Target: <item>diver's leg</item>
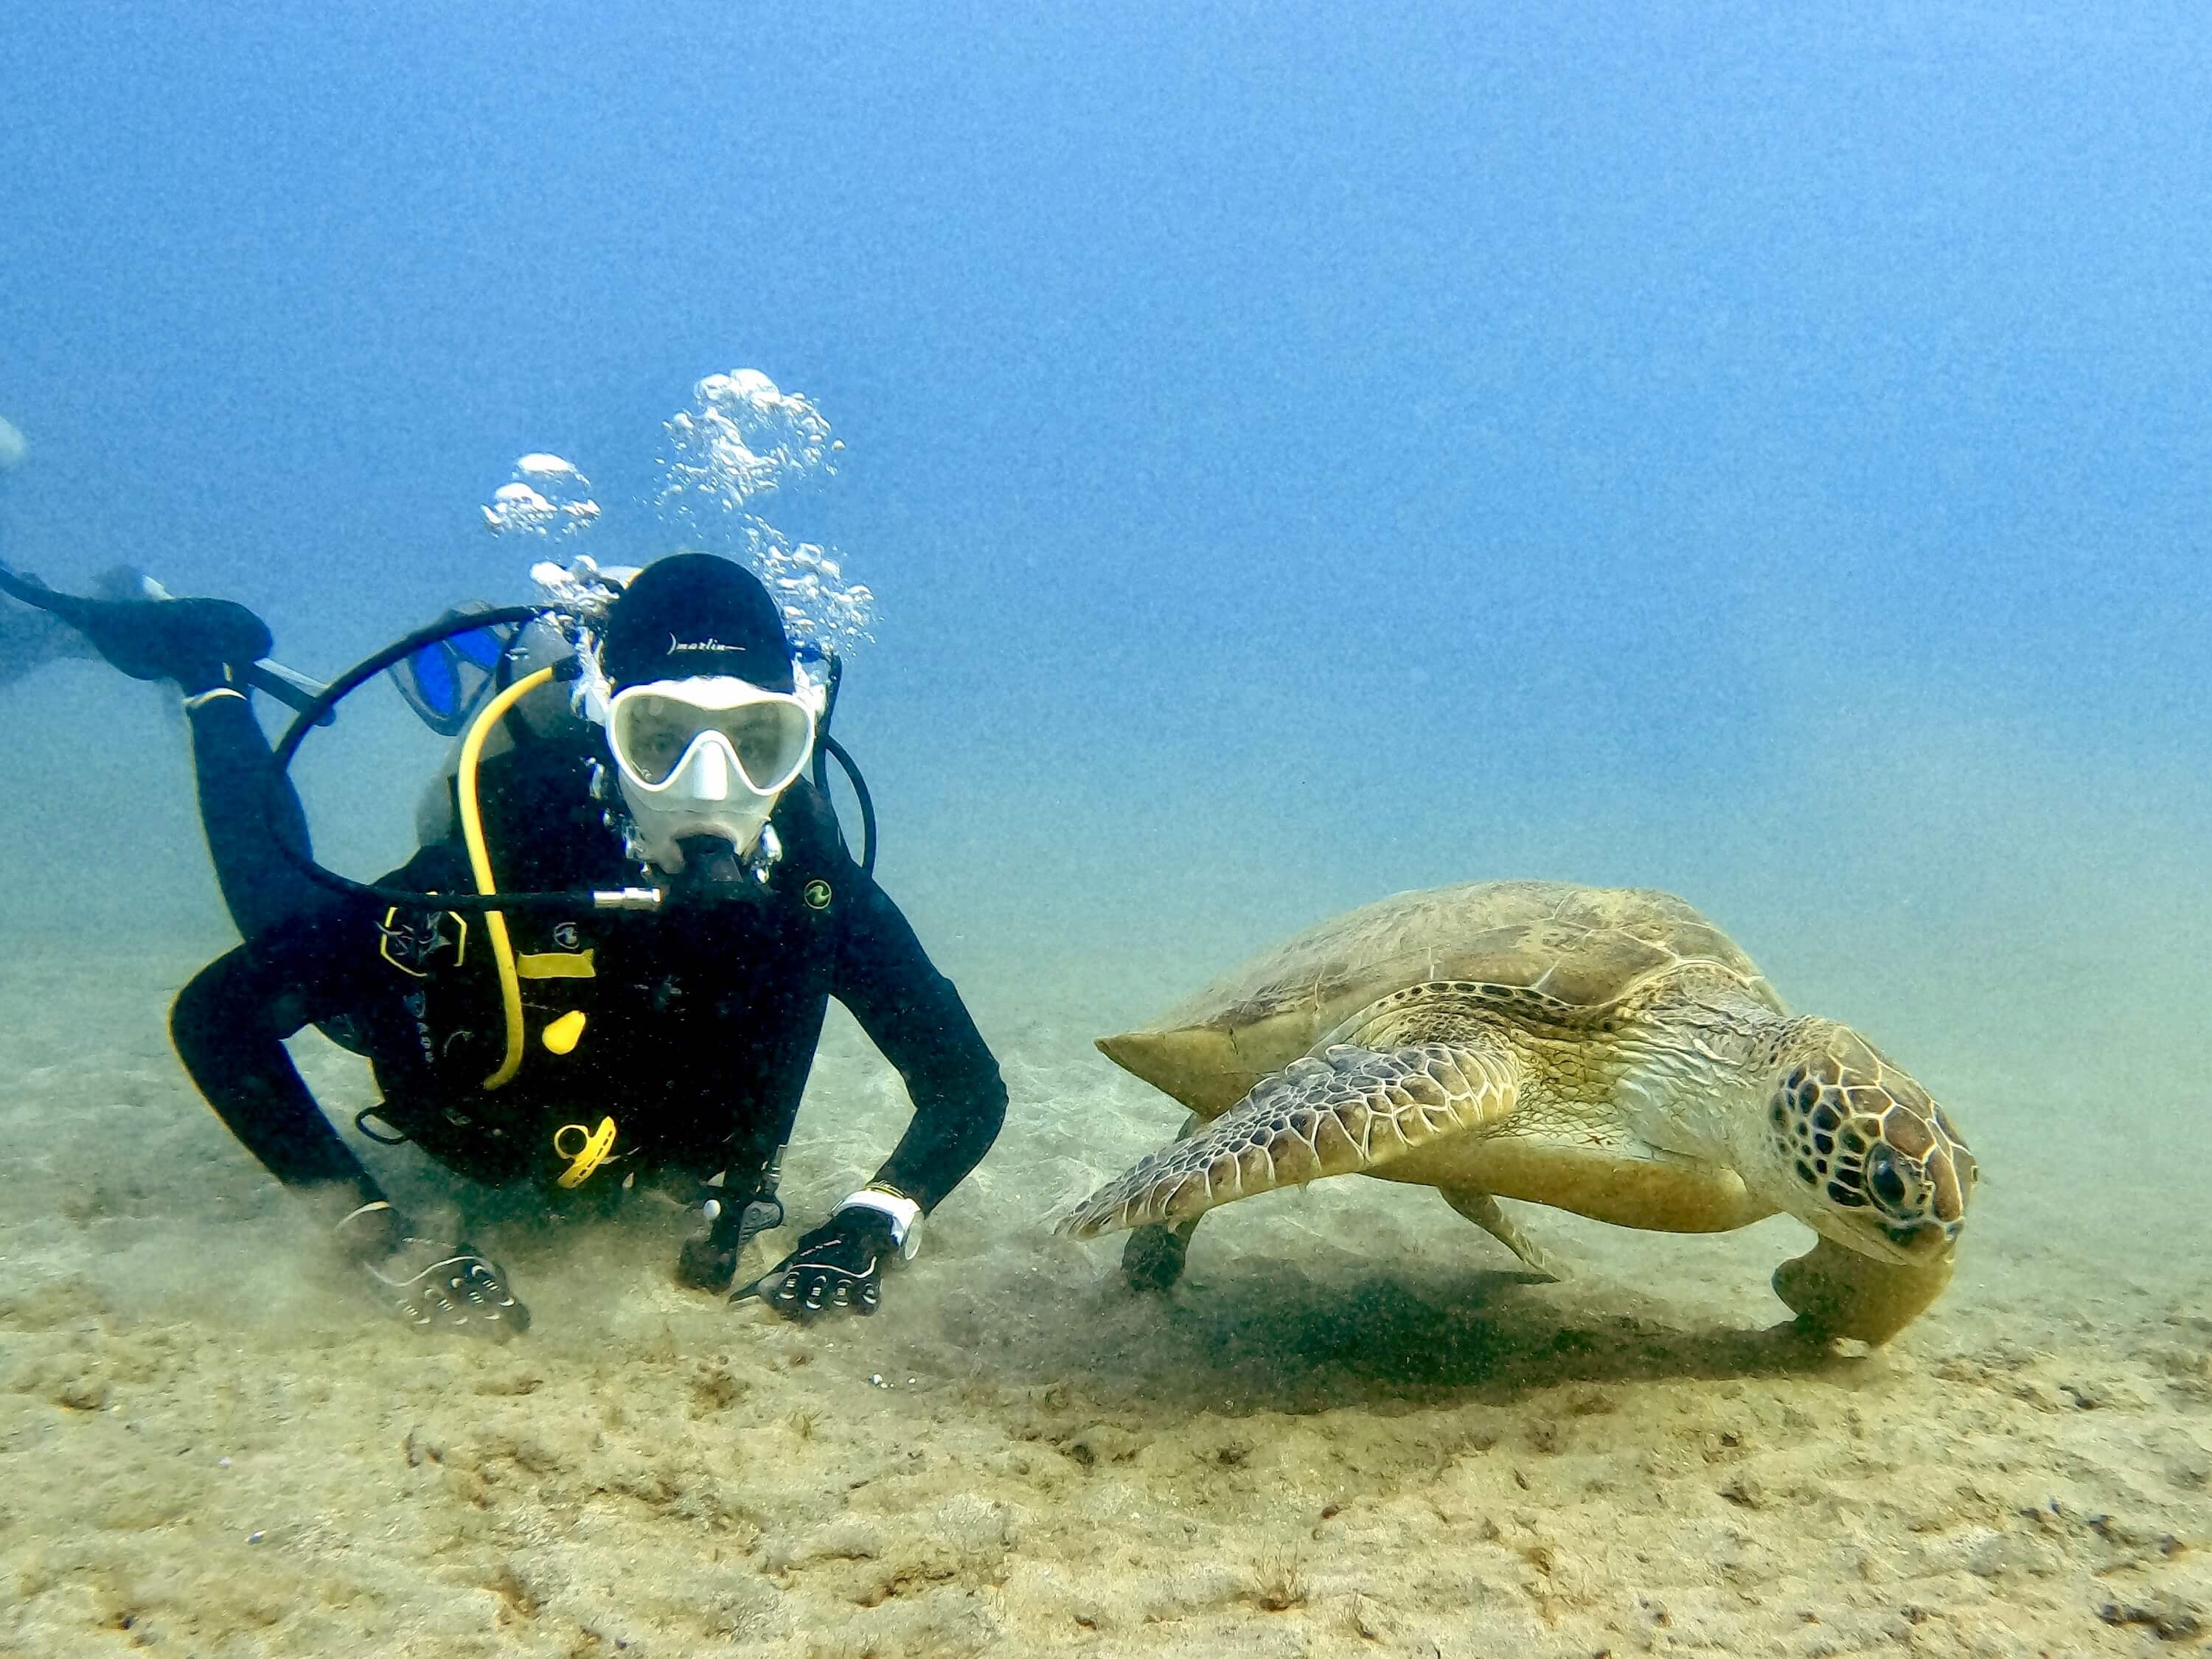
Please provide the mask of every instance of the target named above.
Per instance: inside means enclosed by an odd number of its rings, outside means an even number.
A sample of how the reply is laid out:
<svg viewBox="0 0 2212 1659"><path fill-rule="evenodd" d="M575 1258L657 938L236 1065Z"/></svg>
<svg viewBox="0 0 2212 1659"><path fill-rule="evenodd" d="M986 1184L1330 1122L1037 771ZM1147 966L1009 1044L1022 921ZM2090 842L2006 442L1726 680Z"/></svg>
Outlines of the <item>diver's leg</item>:
<svg viewBox="0 0 2212 1659"><path fill-rule="evenodd" d="M185 705L203 829L220 890L240 937L250 939L265 928L331 902L335 896L310 879L277 846L278 836L304 854L312 851L304 810L289 777L277 772L268 743L243 691L225 685L186 696Z"/></svg>
<svg viewBox="0 0 2212 1659"><path fill-rule="evenodd" d="M228 681L230 667L242 668L266 654L272 641L264 623L245 607L230 601L209 599L88 598L58 592L32 577L0 564L0 592L54 615L82 635L103 659L129 677L147 680L175 679L188 695Z"/></svg>
<svg viewBox="0 0 2212 1659"><path fill-rule="evenodd" d="M304 852L309 846L304 813L289 781L279 776L239 676L271 647L270 632L258 617L235 602L205 599L90 599L59 592L0 566L0 590L51 613L83 635L104 659L133 678L176 682L185 696L204 830L223 899L240 933L245 939L326 902L329 896L278 849L277 835Z"/></svg>

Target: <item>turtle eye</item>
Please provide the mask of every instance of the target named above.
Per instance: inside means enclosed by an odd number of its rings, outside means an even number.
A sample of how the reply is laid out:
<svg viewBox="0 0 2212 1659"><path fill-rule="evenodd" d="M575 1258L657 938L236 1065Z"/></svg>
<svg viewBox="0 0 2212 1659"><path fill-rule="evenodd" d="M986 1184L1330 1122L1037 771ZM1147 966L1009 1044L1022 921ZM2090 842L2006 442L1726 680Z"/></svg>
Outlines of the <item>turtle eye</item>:
<svg viewBox="0 0 2212 1659"><path fill-rule="evenodd" d="M1867 1186L1877 1206L1892 1216L1905 1218L1917 1213L1911 1202L1914 1186L1898 1166L1897 1155L1886 1145L1877 1145L1868 1156Z"/></svg>

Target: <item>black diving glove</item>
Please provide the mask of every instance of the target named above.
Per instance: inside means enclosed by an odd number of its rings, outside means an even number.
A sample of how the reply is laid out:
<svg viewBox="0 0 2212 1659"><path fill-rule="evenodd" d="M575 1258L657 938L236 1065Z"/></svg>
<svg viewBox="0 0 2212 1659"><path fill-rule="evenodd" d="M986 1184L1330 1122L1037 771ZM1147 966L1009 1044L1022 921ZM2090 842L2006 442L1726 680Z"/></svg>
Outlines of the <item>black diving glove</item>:
<svg viewBox="0 0 2212 1659"><path fill-rule="evenodd" d="M883 1268L902 1257L901 1237L907 1231L883 1209L848 1201L823 1224L799 1239L797 1249L774 1269L733 1293L732 1302L757 1301L780 1316L805 1324L831 1310L872 1316L878 1309Z"/></svg>
<svg viewBox="0 0 2212 1659"><path fill-rule="evenodd" d="M340 1236L379 1298L420 1331L444 1330L501 1341L529 1329L530 1313L507 1286L502 1268L470 1244L427 1239L407 1234L397 1213L384 1206L380 1218L357 1212L340 1225ZM351 1224L362 1218L380 1224L366 1229Z"/></svg>

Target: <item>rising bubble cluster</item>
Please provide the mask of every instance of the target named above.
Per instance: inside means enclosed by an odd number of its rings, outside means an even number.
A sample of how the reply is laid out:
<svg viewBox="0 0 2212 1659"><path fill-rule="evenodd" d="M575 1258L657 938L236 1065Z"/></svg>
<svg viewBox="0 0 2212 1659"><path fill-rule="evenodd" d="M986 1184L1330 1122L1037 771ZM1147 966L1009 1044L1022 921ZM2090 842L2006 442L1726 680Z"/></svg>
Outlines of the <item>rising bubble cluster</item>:
<svg viewBox="0 0 2212 1659"><path fill-rule="evenodd" d="M590 527L599 519L601 508L592 495L589 481L574 465L556 455L535 452L517 460L511 481L499 487L482 511L489 528L495 534L519 534L546 538L574 535Z"/></svg>
<svg viewBox="0 0 2212 1659"><path fill-rule="evenodd" d="M673 451L667 462L664 498L690 492L736 511L755 498L810 475L834 473L830 457L843 447L832 438L829 424L802 394L783 392L763 373L743 368L730 374L708 375L695 385L693 405L665 422Z"/></svg>
<svg viewBox="0 0 2212 1659"><path fill-rule="evenodd" d="M717 553L750 566L781 605L790 635L843 653L872 638L874 595L847 578L836 548L793 533L765 515L769 497L787 525L805 518L810 488L836 477L842 445L808 398L781 390L758 370L709 375L696 384L691 404L663 423L669 444L653 507L659 523L647 538L654 554L687 550ZM566 542L598 524L602 512L582 471L561 456L540 453L524 455L482 512L493 533ZM594 616L631 573L617 566L603 567L579 550L537 562L532 575L549 597L579 616Z"/></svg>
<svg viewBox="0 0 2212 1659"><path fill-rule="evenodd" d="M748 369L706 377L696 385L692 404L664 423L671 448L665 458L659 506L663 519L692 547L742 559L751 566L781 604L794 640L811 640L843 652L869 638L875 602L868 587L848 580L835 548L794 538L763 515L763 498L835 477L842 442L834 439L828 422L803 395L781 391L764 374Z"/></svg>

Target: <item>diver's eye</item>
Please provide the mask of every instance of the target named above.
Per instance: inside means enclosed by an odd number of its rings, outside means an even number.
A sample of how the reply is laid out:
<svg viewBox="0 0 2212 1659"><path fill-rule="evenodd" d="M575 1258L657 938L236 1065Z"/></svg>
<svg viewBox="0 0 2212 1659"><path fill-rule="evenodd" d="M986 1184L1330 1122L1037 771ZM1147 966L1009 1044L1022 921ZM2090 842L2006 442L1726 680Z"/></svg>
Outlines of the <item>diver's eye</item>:
<svg viewBox="0 0 2212 1659"><path fill-rule="evenodd" d="M1894 1215L1905 1214L1910 1189L1905 1176L1896 1167L1894 1154L1886 1146L1876 1146L1869 1155L1867 1184L1878 1206Z"/></svg>

